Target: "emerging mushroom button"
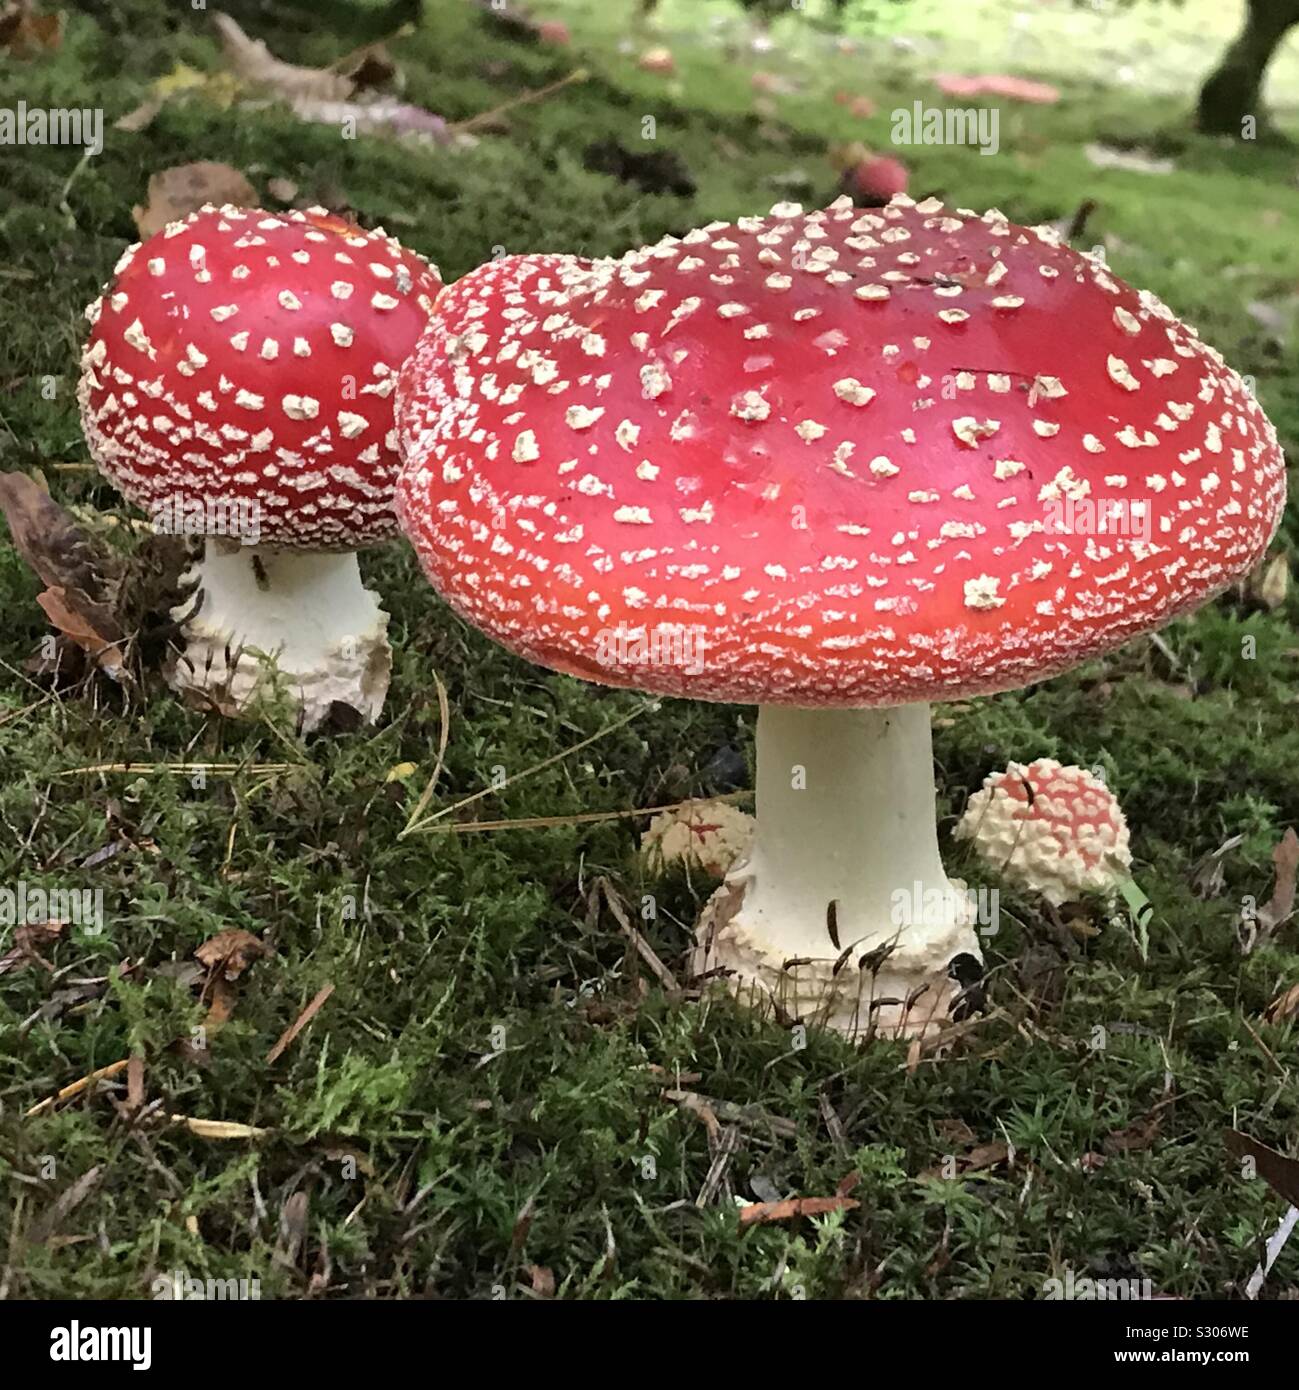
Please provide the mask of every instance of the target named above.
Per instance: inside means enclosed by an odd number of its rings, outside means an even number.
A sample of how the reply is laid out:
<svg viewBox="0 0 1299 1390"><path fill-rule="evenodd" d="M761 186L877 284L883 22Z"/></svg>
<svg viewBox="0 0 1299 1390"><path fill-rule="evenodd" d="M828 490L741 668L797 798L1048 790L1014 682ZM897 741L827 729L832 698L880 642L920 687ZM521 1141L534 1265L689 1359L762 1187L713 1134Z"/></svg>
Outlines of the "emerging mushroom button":
<svg viewBox="0 0 1299 1390"><path fill-rule="evenodd" d="M259 657L274 657L312 728L336 699L355 706L372 720L382 705L388 679L387 617L361 583L354 551L397 533L391 498L398 466L392 411L397 369L427 324L440 284L435 268L379 231L365 231L320 209L276 215L253 209L208 207L124 253L104 294L86 310L93 328L83 355L79 397L86 440L101 471L163 531L205 536L205 557L191 574L202 592L198 614L184 628L186 649L171 678L176 687L222 685L237 704L246 700L263 672Z"/></svg>
<svg viewBox="0 0 1299 1390"><path fill-rule="evenodd" d="M1257 562L1277 525L1284 497L1283 460L1270 424L1240 378L1153 295L1135 290L1049 232L901 196L879 212L777 205L769 216L710 226L609 261L520 256L483 267L450 290L399 380L397 422L405 463L396 508L432 582L467 620L532 661L590 679L673 695L758 703L758 833L749 863L734 870L700 925L700 965L850 1032L932 1027L951 1007L978 947L961 894L947 883L937 851L927 702L1021 686L1062 670L1199 604Z"/></svg>

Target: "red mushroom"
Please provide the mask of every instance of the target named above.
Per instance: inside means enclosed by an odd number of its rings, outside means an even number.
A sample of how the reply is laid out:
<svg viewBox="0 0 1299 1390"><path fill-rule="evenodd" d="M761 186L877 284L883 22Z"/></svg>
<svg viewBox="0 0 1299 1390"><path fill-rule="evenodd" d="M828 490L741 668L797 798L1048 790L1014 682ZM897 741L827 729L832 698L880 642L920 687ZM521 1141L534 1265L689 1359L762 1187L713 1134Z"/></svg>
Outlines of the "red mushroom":
<svg viewBox="0 0 1299 1390"><path fill-rule="evenodd" d="M405 464L395 505L430 580L460 615L528 660L590 680L677 696L757 703L757 837L749 863L734 870L700 922L699 967L849 1032L926 1029L955 1005L980 956L968 902L944 874L936 837L928 702L1011 689L1052 675L1195 607L1257 563L1279 521L1286 483L1277 436L1242 380L1152 295L1136 291L1047 231L899 196L883 212L858 212L845 197L822 212L782 203L768 216L714 224L610 261L517 257L469 274L448 293L398 382L397 421Z"/></svg>
<svg viewBox="0 0 1299 1390"><path fill-rule="evenodd" d="M852 166L844 175L844 189L858 206L881 207L889 203L894 196L907 191L910 176L905 165L894 157L879 155L868 155Z"/></svg>
<svg viewBox="0 0 1299 1390"><path fill-rule="evenodd" d="M280 214L228 207L205 208L124 253L104 294L85 311L92 328L82 359L79 399L85 438L99 468L129 500L148 511L157 530L205 536L204 557L189 575L201 590L200 608L183 632L186 648L171 677L175 688L221 686L236 704L246 701L262 674L261 658L272 656L302 705L304 728L315 727L335 700L354 706L372 721L382 707L392 658L386 640L387 616L361 582L355 551L396 534L392 500L397 469L392 398L398 368L428 322L440 284L436 269L380 231L368 232L320 209Z"/></svg>
<svg viewBox="0 0 1299 1390"><path fill-rule="evenodd" d="M1118 800L1101 779L1085 769L1042 757L1027 765L1011 762L1005 771L988 775L981 790L970 797L965 813L953 832L956 840L971 840L979 855L999 873L1057 906L1092 892L1111 898L1130 874L1129 830Z"/></svg>

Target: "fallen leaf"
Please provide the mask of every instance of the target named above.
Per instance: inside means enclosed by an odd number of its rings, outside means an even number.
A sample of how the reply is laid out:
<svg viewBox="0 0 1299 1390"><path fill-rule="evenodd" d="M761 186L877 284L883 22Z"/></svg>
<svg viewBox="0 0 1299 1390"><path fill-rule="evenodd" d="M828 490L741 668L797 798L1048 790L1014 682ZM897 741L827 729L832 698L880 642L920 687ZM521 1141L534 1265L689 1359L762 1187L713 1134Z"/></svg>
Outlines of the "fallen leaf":
<svg viewBox="0 0 1299 1390"><path fill-rule="evenodd" d="M1282 554L1277 556L1254 576L1251 576L1250 586L1252 592L1268 610L1276 610L1285 604L1288 592L1289 574L1287 555Z"/></svg>
<svg viewBox="0 0 1299 1390"><path fill-rule="evenodd" d="M739 1210L739 1221L742 1227L821 1215L841 1210L847 1211L861 1206L857 1200L844 1196L808 1197L787 1199L777 1202L761 1202L748 1204Z"/></svg>
<svg viewBox="0 0 1299 1390"><path fill-rule="evenodd" d="M58 51L63 43L64 15L60 10L51 15L37 15L32 12L30 0L14 0L0 15L0 49L13 58L26 59Z"/></svg>
<svg viewBox="0 0 1299 1390"><path fill-rule="evenodd" d="M1059 89L1049 85L1008 75L995 74L971 76L952 74L936 74L933 78L934 83L945 95L962 97L993 95L1008 100L1032 104L1056 104L1060 99Z"/></svg>
<svg viewBox="0 0 1299 1390"><path fill-rule="evenodd" d="M414 138L439 145L452 143L452 135L445 120L428 109L393 100L359 102L308 97L296 97L289 104L300 120L339 127L349 122L358 133Z"/></svg>
<svg viewBox="0 0 1299 1390"><path fill-rule="evenodd" d="M75 644L92 655L109 675L122 680L121 629L112 612L122 572L118 561L106 547L86 534L35 480L22 473L4 473L0 475L0 503L15 545L25 562L48 588L36 599L55 627Z"/></svg>
<svg viewBox="0 0 1299 1390"><path fill-rule="evenodd" d="M1151 1146L1159 1136L1161 1125L1161 1117L1158 1110L1142 1117L1126 1128L1109 1133L1102 1141L1102 1148L1105 1154L1111 1156L1123 1153L1143 1151Z"/></svg>
<svg viewBox="0 0 1299 1390"><path fill-rule="evenodd" d="M1093 142L1084 146L1084 153L1089 163L1097 168L1156 175L1170 174L1176 167L1173 160L1155 157L1148 152L1139 150L1121 150Z"/></svg>
<svg viewBox="0 0 1299 1390"><path fill-rule="evenodd" d="M1258 1172L1271 1187L1292 1205L1299 1205L1299 1160L1290 1158L1242 1133L1233 1129L1225 1129L1224 1141L1229 1152L1238 1157L1252 1159Z"/></svg>
<svg viewBox="0 0 1299 1390"><path fill-rule="evenodd" d="M962 1160L962 1172L972 1172L998 1166L1009 1158L1010 1154L1009 1146L1003 1141L994 1141L987 1144L976 1146Z"/></svg>
<svg viewBox="0 0 1299 1390"><path fill-rule="evenodd" d="M120 636L111 620L104 623L113 630L111 634L97 630L93 620L76 611L66 590L61 587L52 587L37 596L37 602L55 628L89 655L107 675L119 681L125 678Z"/></svg>
<svg viewBox="0 0 1299 1390"><path fill-rule="evenodd" d="M353 94L355 85L351 78L332 70L303 67L284 62L274 56L263 41L250 38L235 21L227 15L218 13L213 16L221 41L228 67L244 81L271 88L288 99L302 98L327 101L343 101Z"/></svg>
<svg viewBox="0 0 1299 1390"><path fill-rule="evenodd" d="M260 1139L274 1133L269 1129L256 1127L236 1122L208 1120L173 1114L169 1117L173 1123L182 1124L197 1137L214 1140Z"/></svg>
<svg viewBox="0 0 1299 1390"><path fill-rule="evenodd" d="M1242 914L1237 926L1243 954L1248 954L1262 940L1267 939L1291 914L1294 908L1296 895L1296 879L1299 872L1299 836L1292 827L1287 829L1272 853L1275 870L1273 891L1268 902Z"/></svg>
<svg viewBox="0 0 1299 1390"><path fill-rule="evenodd" d="M1299 1014L1299 982L1275 999L1264 1012L1263 1017L1266 1022L1278 1024Z"/></svg>
<svg viewBox="0 0 1299 1390"><path fill-rule="evenodd" d="M130 1057L127 1072L127 1106L130 1111L137 1112L143 1107L145 1096L145 1068L143 1056L137 1054Z"/></svg>
<svg viewBox="0 0 1299 1390"><path fill-rule="evenodd" d="M267 948L262 941L243 928L228 928L216 934L200 945L194 952L195 957L211 971L219 971L227 981L236 981L252 963L267 953Z"/></svg>
<svg viewBox="0 0 1299 1390"><path fill-rule="evenodd" d="M228 981L219 974L212 982L209 1009L203 1025L209 1034L219 1030L232 1015L238 997Z"/></svg>
<svg viewBox="0 0 1299 1390"><path fill-rule="evenodd" d="M968 1124L958 1118L943 1118L936 1123L935 1127L940 1137L947 1143L964 1147L973 1147L976 1142L977 1136Z"/></svg>
<svg viewBox="0 0 1299 1390"><path fill-rule="evenodd" d="M171 223L180 220L208 204L254 207L260 202L257 191L242 173L226 164L208 161L200 161L159 171L149 179L146 205L133 207L132 215L142 239L148 239Z"/></svg>
<svg viewBox="0 0 1299 1390"><path fill-rule="evenodd" d="M57 940L67 924L60 922L24 922L17 925L14 932L14 945L0 959L0 975L13 972L28 965L38 963L51 970L51 966L40 954L40 949Z"/></svg>

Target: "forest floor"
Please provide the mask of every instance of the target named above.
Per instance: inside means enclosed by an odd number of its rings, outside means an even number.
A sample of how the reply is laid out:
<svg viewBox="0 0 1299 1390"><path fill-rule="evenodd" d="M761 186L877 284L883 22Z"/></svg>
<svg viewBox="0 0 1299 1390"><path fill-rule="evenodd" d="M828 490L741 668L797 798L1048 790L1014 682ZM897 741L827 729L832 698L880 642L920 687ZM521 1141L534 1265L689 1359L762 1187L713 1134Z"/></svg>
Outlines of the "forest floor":
<svg viewBox="0 0 1299 1390"><path fill-rule="evenodd" d="M941 1054L792 1034L715 998L669 992L627 945L601 881L679 975L708 879L650 876L637 855L637 819L501 832L400 835L447 739L430 811L512 778L464 816L573 818L752 786L752 710L618 693L531 668L449 615L400 543L361 558L391 613L395 664L387 714L378 728L300 738L283 710L247 724L186 708L151 670L125 690L101 678L55 692L26 665L48 630L35 579L12 546L0 541L0 883L102 889L106 924L98 936L74 926L0 974L0 1292L17 1297L148 1297L158 1275L258 1279L262 1296L673 1298L1039 1297L1052 1277L1135 1278L1177 1298L1238 1296L1285 1204L1223 1148L1225 1126L1286 1151L1299 1131L1297 1020L1264 1021L1267 1005L1299 981L1299 922L1243 956L1235 929L1244 902L1272 892L1274 848L1299 818L1299 598L1270 607L1238 589L1163 632L1031 689L934 710L939 833L951 872L978 886L990 881L949 831L988 771L1040 755L1103 769L1131 821L1136 880L1154 905L1147 936L1098 909L1067 953L1035 901L1003 888L1000 932L989 941L989 1011ZM1228 31L1153 5L1099 37L1071 7L924 5L845 46L797 15L778 21L768 48L730 4L672 0L650 24L622 0L538 6L571 27L570 44L546 43L450 0L388 48L404 76L403 99L461 123L584 68L587 76L480 129L474 144L420 147L300 121L279 104L248 110L219 76L175 98L135 134L110 128L170 76L172 88L224 67L208 15L164 0L69 3L62 50L0 66L0 106L104 106L104 152L0 148L0 453L5 469L41 473L56 500L126 551L136 545L122 501L88 467L74 397L83 308L113 271L153 172L204 158L242 170L268 206L322 202L389 230L456 277L503 249L609 253L793 197L818 205L836 193L828 147L857 139L905 158L914 190L1037 224L1096 203L1083 240L1193 323L1256 387L1289 450L1299 441L1295 327L1299 296L1299 159L1285 143L1207 141L1189 129L1196 84ZM1055 105L1002 104L997 157L958 146L888 147L891 109L940 101L933 72L997 69L1057 84ZM285 1L222 5L287 61L328 65L360 40ZM653 191L584 165L597 141L640 152L650 115L657 149L682 161L695 192ZM268 948L215 1003L194 951L225 928L245 928ZM734 1199L833 1195L852 1173L856 1209L742 1229ZM703 1204L713 1117L736 1143L722 1186ZM1299 1295L1299 1239L1269 1277L1267 1295ZM72 1082L132 1057L140 1062L28 1114ZM272 1045L327 987L319 1012L273 1061ZM642 71L635 57L658 43L672 49L674 73ZM1299 545L1293 504L1274 553ZM574 756L531 769L610 727ZM436 680L450 693L443 731Z"/></svg>

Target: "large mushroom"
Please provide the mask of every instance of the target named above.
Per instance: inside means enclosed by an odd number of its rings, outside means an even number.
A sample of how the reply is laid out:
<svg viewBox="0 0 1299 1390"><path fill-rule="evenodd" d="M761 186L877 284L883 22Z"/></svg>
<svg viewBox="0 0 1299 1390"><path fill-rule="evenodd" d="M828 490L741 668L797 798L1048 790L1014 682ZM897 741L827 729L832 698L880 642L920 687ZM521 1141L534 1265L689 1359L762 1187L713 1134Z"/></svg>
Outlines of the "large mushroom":
<svg viewBox="0 0 1299 1390"><path fill-rule="evenodd" d="M1257 563L1277 525L1284 498L1284 464L1273 429L1242 380L1161 303L1042 230L898 196L882 212L858 212L846 199L809 214L793 203L599 262L521 256L473 272L448 292L398 383L397 421L404 459L396 510L432 583L464 618L528 660L589 680L685 697L757 703L757 834L752 853L711 900L700 923L695 964L745 995L847 1032L912 1033L940 1026L977 974L980 951L968 895L945 876L936 835L929 702L1012 689L1054 674L1193 608Z"/></svg>
<svg viewBox="0 0 1299 1390"><path fill-rule="evenodd" d="M184 650L170 676L175 689L219 687L236 706L247 702L271 657L301 707L303 728L314 728L337 700L375 720L384 702L390 669L386 614L361 580L355 551L396 534L392 500L397 471L392 398L397 370L427 324L441 284L435 268L382 232L368 232L321 209L280 214L226 206L205 208L124 252L103 295L85 311L92 329L83 354L79 396L84 433L98 467L128 499L147 511L157 531L204 536L204 554L187 576L199 589L199 608L183 629Z"/></svg>

